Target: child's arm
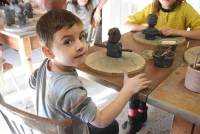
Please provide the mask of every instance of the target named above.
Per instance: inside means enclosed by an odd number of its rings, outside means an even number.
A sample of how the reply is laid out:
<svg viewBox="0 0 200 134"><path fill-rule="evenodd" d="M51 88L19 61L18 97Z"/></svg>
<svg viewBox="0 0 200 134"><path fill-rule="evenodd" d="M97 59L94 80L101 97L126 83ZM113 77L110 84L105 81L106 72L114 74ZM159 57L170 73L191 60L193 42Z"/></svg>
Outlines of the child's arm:
<svg viewBox="0 0 200 134"><path fill-rule="evenodd" d="M174 35L177 36L181 36L192 39L200 39L200 29L196 30L187 31L185 30L180 30L169 28L164 28L166 29L161 29L161 33L166 36Z"/></svg>
<svg viewBox="0 0 200 134"><path fill-rule="evenodd" d="M125 21L124 27L125 25L125 30L126 32L133 31L141 31L147 28L147 26L138 24L135 24L127 21L126 23Z"/></svg>
<svg viewBox="0 0 200 134"><path fill-rule="evenodd" d="M145 74L140 74L132 78L128 78L126 74L124 77L124 85L121 90L118 96L107 106L102 110L100 112L98 109L94 120L91 124L98 127L103 127L101 128L108 126L118 115L122 110L123 108L132 96L141 90L147 88L151 81L146 78L145 79Z"/></svg>
<svg viewBox="0 0 200 134"><path fill-rule="evenodd" d="M185 24L185 27L188 27L192 29L190 31L174 29L170 28L165 28L161 29L161 33L166 36L174 35L177 36L181 36L192 39L200 39L200 18L199 13L195 10L194 9L191 5L185 2L184 5L183 16L184 14L184 20L185 21L181 22Z"/></svg>
<svg viewBox="0 0 200 134"><path fill-rule="evenodd" d="M125 32L134 31L141 31L147 28L146 22L147 20L148 14L152 12L153 11L153 7L154 7L153 3L152 3L148 5L143 9L142 10L135 13L133 13L128 16L127 17L124 24L125 27L124 27Z"/></svg>
<svg viewBox="0 0 200 134"><path fill-rule="evenodd" d="M93 17L95 21L95 23L99 23L101 19L101 11L104 5L107 1L108 0L100 0L100 1L94 13Z"/></svg>
<svg viewBox="0 0 200 134"><path fill-rule="evenodd" d="M101 10L106 2L108 1L106 0L100 0L100 1L97 7L98 10Z"/></svg>

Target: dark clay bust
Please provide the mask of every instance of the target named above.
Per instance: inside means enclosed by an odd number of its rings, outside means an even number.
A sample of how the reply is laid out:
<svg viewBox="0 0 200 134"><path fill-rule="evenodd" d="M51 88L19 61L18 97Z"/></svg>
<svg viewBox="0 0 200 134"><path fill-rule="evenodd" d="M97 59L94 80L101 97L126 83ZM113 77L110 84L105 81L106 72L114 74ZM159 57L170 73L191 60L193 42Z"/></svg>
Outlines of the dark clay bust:
<svg viewBox="0 0 200 134"><path fill-rule="evenodd" d="M114 58L120 58L122 55L122 45L120 41L119 43L121 36L121 34L118 28L113 28L109 30L108 35L109 36L107 44L107 56Z"/></svg>
<svg viewBox="0 0 200 134"><path fill-rule="evenodd" d="M122 57L122 51L131 52L133 51L130 49L122 49L122 43L120 42L121 36L121 34L118 28L111 28L108 33L109 38L108 39L107 45L98 45L98 47L102 47L107 49L107 56L114 58L118 58Z"/></svg>
<svg viewBox="0 0 200 134"><path fill-rule="evenodd" d="M5 21L7 26L11 26L11 25L15 24L15 11L11 9L7 6L4 8L5 17Z"/></svg>
<svg viewBox="0 0 200 134"><path fill-rule="evenodd" d="M28 2L26 3L25 3L24 7L24 11L23 12L26 17L27 15L27 18L33 18L33 12L32 5Z"/></svg>
<svg viewBox="0 0 200 134"><path fill-rule="evenodd" d="M22 5L17 4L19 3L18 0L11 0L10 5L5 7L6 25L7 24L8 26L12 26L10 25L15 24L15 17L19 18L18 19L17 25L25 25L26 23L26 16L24 14L23 10L24 10L22 6Z"/></svg>
<svg viewBox="0 0 200 134"><path fill-rule="evenodd" d="M16 5L15 8L15 12L16 16L18 19L18 23L21 27L21 25L25 25L26 23L26 17L23 12L23 7L22 7L18 5Z"/></svg>
<svg viewBox="0 0 200 134"><path fill-rule="evenodd" d="M145 39L150 40L155 40L156 38L156 36L160 36L160 34L159 30L155 28L155 26L157 23L157 19L158 19L157 15L153 14L149 14L147 18L148 27L144 30L143 29L143 34L145 34Z"/></svg>

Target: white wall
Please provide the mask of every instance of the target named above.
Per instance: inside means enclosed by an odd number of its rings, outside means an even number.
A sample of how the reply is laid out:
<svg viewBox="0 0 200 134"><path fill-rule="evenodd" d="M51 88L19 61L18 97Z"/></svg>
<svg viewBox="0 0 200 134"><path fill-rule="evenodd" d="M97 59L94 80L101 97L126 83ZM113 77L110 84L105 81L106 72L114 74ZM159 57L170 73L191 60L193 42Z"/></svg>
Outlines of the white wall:
<svg viewBox="0 0 200 134"><path fill-rule="evenodd" d="M113 27L118 27L123 34L124 29L123 28L123 23L125 22L126 18L130 13L135 12L142 9L143 8L153 0L108 0L108 1L103 8L103 13L102 19L103 17L102 28L103 26L102 33L103 34L102 37L103 41L107 40L108 36L107 35L109 29Z"/></svg>
<svg viewBox="0 0 200 134"><path fill-rule="evenodd" d="M123 28L123 23L125 22L126 18L130 13L135 12L142 9L148 4L154 0L108 0L108 1L103 8L103 14L102 19L103 17L102 28L102 37L103 41L107 40L108 36L107 35L109 29L113 27L118 27L123 34L124 29ZM188 4L189 2L200 14L200 0L187 0Z"/></svg>
<svg viewBox="0 0 200 134"><path fill-rule="evenodd" d="M191 4L197 11L199 14L200 12L200 0L187 0L187 2Z"/></svg>

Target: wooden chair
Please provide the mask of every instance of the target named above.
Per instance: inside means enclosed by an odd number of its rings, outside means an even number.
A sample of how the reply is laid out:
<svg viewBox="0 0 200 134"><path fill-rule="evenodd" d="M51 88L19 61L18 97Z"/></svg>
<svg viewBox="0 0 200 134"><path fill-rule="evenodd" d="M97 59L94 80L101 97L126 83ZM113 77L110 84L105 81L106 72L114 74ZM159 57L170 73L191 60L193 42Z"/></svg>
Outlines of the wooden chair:
<svg viewBox="0 0 200 134"><path fill-rule="evenodd" d="M72 121L71 119L58 120L41 117L38 116L24 111L10 105L5 102L1 94L0 95L0 112L5 120L5 121L13 134L34 134L39 132L43 134L73 134L73 126L75 126L76 121Z"/></svg>

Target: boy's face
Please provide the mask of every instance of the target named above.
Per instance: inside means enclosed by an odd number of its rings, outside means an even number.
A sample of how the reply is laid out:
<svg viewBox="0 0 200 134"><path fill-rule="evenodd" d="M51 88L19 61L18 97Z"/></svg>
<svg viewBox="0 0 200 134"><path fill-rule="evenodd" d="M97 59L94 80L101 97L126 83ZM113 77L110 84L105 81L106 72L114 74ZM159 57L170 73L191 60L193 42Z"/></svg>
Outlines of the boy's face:
<svg viewBox="0 0 200 134"><path fill-rule="evenodd" d="M77 0L78 4L81 6L85 6L88 2L88 0Z"/></svg>
<svg viewBox="0 0 200 134"><path fill-rule="evenodd" d="M161 4L163 8L167 9L171 8L171 6L177 1L175 0L159 0L159 1Z"/></svg>
<svg viewBox="0 0 200 134"><path fill-rule="evenodd" d="M84 31L83 30L83 25L81 24L75 24L70 28L64 27L60 30L55 33L53 37L53 42L51 51L54 56L53 55L53 60L61 65L66 66L77 67L85 61L88 48L87 44L86 43L86 36Z"/></svg>

